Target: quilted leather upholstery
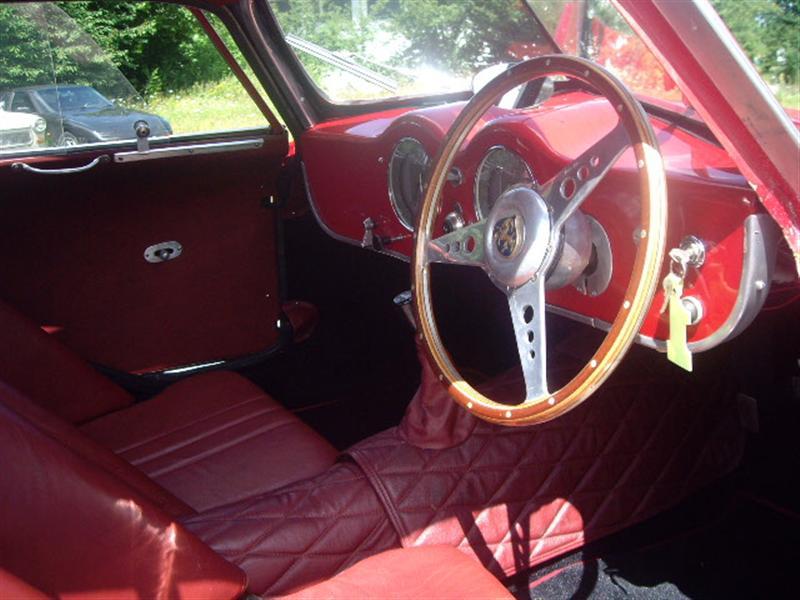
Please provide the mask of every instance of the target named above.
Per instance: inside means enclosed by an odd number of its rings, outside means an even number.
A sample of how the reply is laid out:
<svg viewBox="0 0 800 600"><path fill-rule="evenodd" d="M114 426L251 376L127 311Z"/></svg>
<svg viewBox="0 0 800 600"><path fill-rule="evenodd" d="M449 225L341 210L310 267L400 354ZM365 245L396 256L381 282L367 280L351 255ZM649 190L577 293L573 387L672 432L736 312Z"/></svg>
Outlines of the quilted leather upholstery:
<svg viewBox="0 0 800 600"><path fill-rule="evenodd" d="M329 443L249 381L233 373L219 371L195 376L175 384L153 399L93 421L81 427L83 432L133 465L199 512L276 489L296 481L315 476L334 463L338 453Z"/></svg>
<svg viewBox="0 0 800 600"><path fill-rule="evenodd" d="M324 473L312 479L294 484L274 493L253 498L185 519L184 525L224 557L241 568L248 574L251 592L267 595L282 594L325 579L367 557L400 546L400 541L373 489L360 469L351 463L339 463Z"/></svg>
<svg viewBox="0 0 800 600"><path fill-rule="evenodd" d="M695 488L722 475L737 464L745 441L733 400L721 393L720 385L687 379L647 381L627 375L613 380L584 405L553 422L530 428L505 428L481 422L464 444L441 450L419 448L405 441L395 428L368 439L348 451L368 475L406 547L437 544L452 545L477 558L498 576L533 566L588 541L627 527L682 499ZM519 379L512 377L495 383L488 393L500 397L518 397Z"/></svg>
<svg viewBox="0 0 800 600"><path fill-rule="evenodd" d="M402 600L416 600L420 598L435 600L475 598L488 599L513 599L512 595L490 574L476 562L453 548L446 546L429 546L425 547L390 550L366 559L329 580L304 589L298 593L285 597L285 600L343 600L375 598Z"/></svg>

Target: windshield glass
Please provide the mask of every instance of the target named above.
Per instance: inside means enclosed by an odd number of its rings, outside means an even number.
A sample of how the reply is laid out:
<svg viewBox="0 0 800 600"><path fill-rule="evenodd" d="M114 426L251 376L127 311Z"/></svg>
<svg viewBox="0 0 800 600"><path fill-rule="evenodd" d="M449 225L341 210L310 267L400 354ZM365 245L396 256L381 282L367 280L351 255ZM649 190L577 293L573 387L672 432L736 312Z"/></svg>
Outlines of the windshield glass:
<svg viewBox="0 0 800 600"><path fill-rule="evenodd" d="M42 89L37 91L45 103L54 110L71 111L79 110L109 108L113 104L95 90L87 87L72 87L70 88L56 88Z"/></svg>
<svg viewBox="0 0 800 600"><path fill-rule="evenodd" d="M537 55L557 51L547 33L526 4L520 0L269 0L287 41L310 76L327 97L335 101L369 100L408 95L428 95L470 90L473 75L487 66L518 61Z"/></svg>
<svg viewBox="0 0 800 600"><path fill-rule="evenodd" d="M488 66L517 62L538 55L559 51L591 59L613 72L642 98L685 113L689 105L680 90L609 0L268 0L289 43L316 85L333 101L371 100L408 95L429 95L470 90L474 75ZM800 10L795 0L710 0L784 107L797 108L800 101L800 44L796 43L800 24Z"/></svg>

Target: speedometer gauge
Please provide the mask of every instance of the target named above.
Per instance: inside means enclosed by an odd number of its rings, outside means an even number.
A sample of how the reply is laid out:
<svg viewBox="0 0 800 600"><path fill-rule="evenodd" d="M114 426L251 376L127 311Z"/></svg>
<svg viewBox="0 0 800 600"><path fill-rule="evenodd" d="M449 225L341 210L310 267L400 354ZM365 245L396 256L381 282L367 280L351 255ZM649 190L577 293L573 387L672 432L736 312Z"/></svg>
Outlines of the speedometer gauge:
<svg viewBox="0 0 800 600"><path fill-rule="evenodd" d="M474 200L476 214L479 220L487 217L498 198L507 190L514 185L536 183L528 165L519 155L503 146L495 146L489 150L481 162L475 180Z"/></svg>
<svg viewBox="0 0 800 600"><path fill-rule="evenodd" d="M423 193L423 185L425 174L429 161L429 156L420 142L413 138L408 137L400 140L395 146L390 159L388 169L390 202L398 218L406 228L412 229Z"/></svg>

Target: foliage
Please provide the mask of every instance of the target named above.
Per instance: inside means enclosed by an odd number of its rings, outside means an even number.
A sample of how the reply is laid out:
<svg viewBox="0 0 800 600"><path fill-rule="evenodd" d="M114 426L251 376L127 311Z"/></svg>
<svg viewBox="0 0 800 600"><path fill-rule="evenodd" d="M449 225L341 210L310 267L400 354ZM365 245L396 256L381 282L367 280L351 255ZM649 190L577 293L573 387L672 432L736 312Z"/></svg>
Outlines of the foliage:
<svg viewBox="0 0 800 600"><path fill-rule="evenodd" d="M800 5L797 0L712 0L713 5L762 75L770 83L783 83L800 84Z"/></svg>
<svg viewBox="0 0 800 600"><path fill-rule="evenodd" d="M199 83L221 81L230 72L189 11L173 4L156 2L110 2L102 0L85 0L74 2L7 4L0 5L0 88L41 83L63 82L92 84L108 96L124 97L133 91L120 89L121 73L145 97L171 90L189 89ZM353 0L269 0L284 30L333 51L352 54L358 59L372 59L377 45L386 44L390 35L405 42L390 59L394 66L414 68L424 64L457 74L468 74L485 65L518 58L512 45L519 40L528 48L545 41L531 36L536 27L522 0L360 0L367 10L365 19L353 19ZM712 0L713 4L766 79L794 96L800 83L800 3L796 0ZM563 6L562 0L529 0L531 4L552 30ZM307 68L316 80L335 72L328 64L297 51ZM593 10L602 15L610 11L608 0L591 0ZM80 26L71 25L70 17Z"/></svg>
<svg viewBox="0 0 800 600"><path fill-rule="evenodd" d="M518 0L497 0L490 2L483 0L462 0L455 2L448 0L414 0L405 2L394 0L376 0L373 13L379 18L383 17L391 21L391 29L399 33L412 42L401 57L404 62L415 66L426 62L453 73L472 74L479 68L500 62L507 62L517 59L509 50L515 42L545 44L544 39L535 37L539 28Z"/></svg>
<svg viewBox="0 0 800 600"><path fill-rule="evenodd" d="M90 84L107 94L120 97L119 83L126 78L139 91L148 93L189 87L199 81L215 81L227 75L229 70L190 12L172 5L152 2L111 3L99 1L49 3L32 3L0 6L0 88L63 81L71 83ZM132 93L129 87L124 97Z"/></svg>
<svg viewBox="0 0 800 600"><path fill-rule="evenodd" d="M357 25L353 20L351 14L351 0L272 0L271 5L283 30L305 40L312 42L328 50L359 54L364 51L364 45L369 36L368 30ZM328 64L314 57L301 54L303 64L314 80L319 80L331 70Z"/></svg>

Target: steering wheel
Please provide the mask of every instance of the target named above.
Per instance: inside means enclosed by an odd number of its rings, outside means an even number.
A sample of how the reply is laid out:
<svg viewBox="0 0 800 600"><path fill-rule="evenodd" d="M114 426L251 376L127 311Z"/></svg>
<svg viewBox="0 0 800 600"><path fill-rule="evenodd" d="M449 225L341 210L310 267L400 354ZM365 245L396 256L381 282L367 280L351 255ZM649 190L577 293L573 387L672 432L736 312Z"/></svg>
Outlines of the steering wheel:
<svg viewBox="0 0 800 600"><path fill-rule="evenodd" d="M603 68L585 59L553 54L524 61L503 72L473 96L452 125L433 164L418 216L412 263L412 291L419 335L438 377L458 404L482 419L506 425L525 425L546 422L572 409L589 397L612 373L631 346L649 308L656 290L665 246L667 207L664 167L655 135L642 106L619 80ZM447 176L455 157L470 132L489 107L511 89L537 78L562 75L581 81L606 98L619 116L615 128L545 183L512 187L501 195L486 218L434 239L433 230ZM584 261L572 259L566 268L583 270L591 253L591 239L580 206L628 147L633 149L638 169L641 200L641 226L633 269L622 303L603 343L574 378L558 390L549 390L547 380L545 305L545 281L567 262L564 240L572 237L574 246L583 246ZM433 311L429 269L431 262L481 267L507 297L526 388L525 401L516 405L501 404L481 394L461 377L441 340Z"/></svg>

